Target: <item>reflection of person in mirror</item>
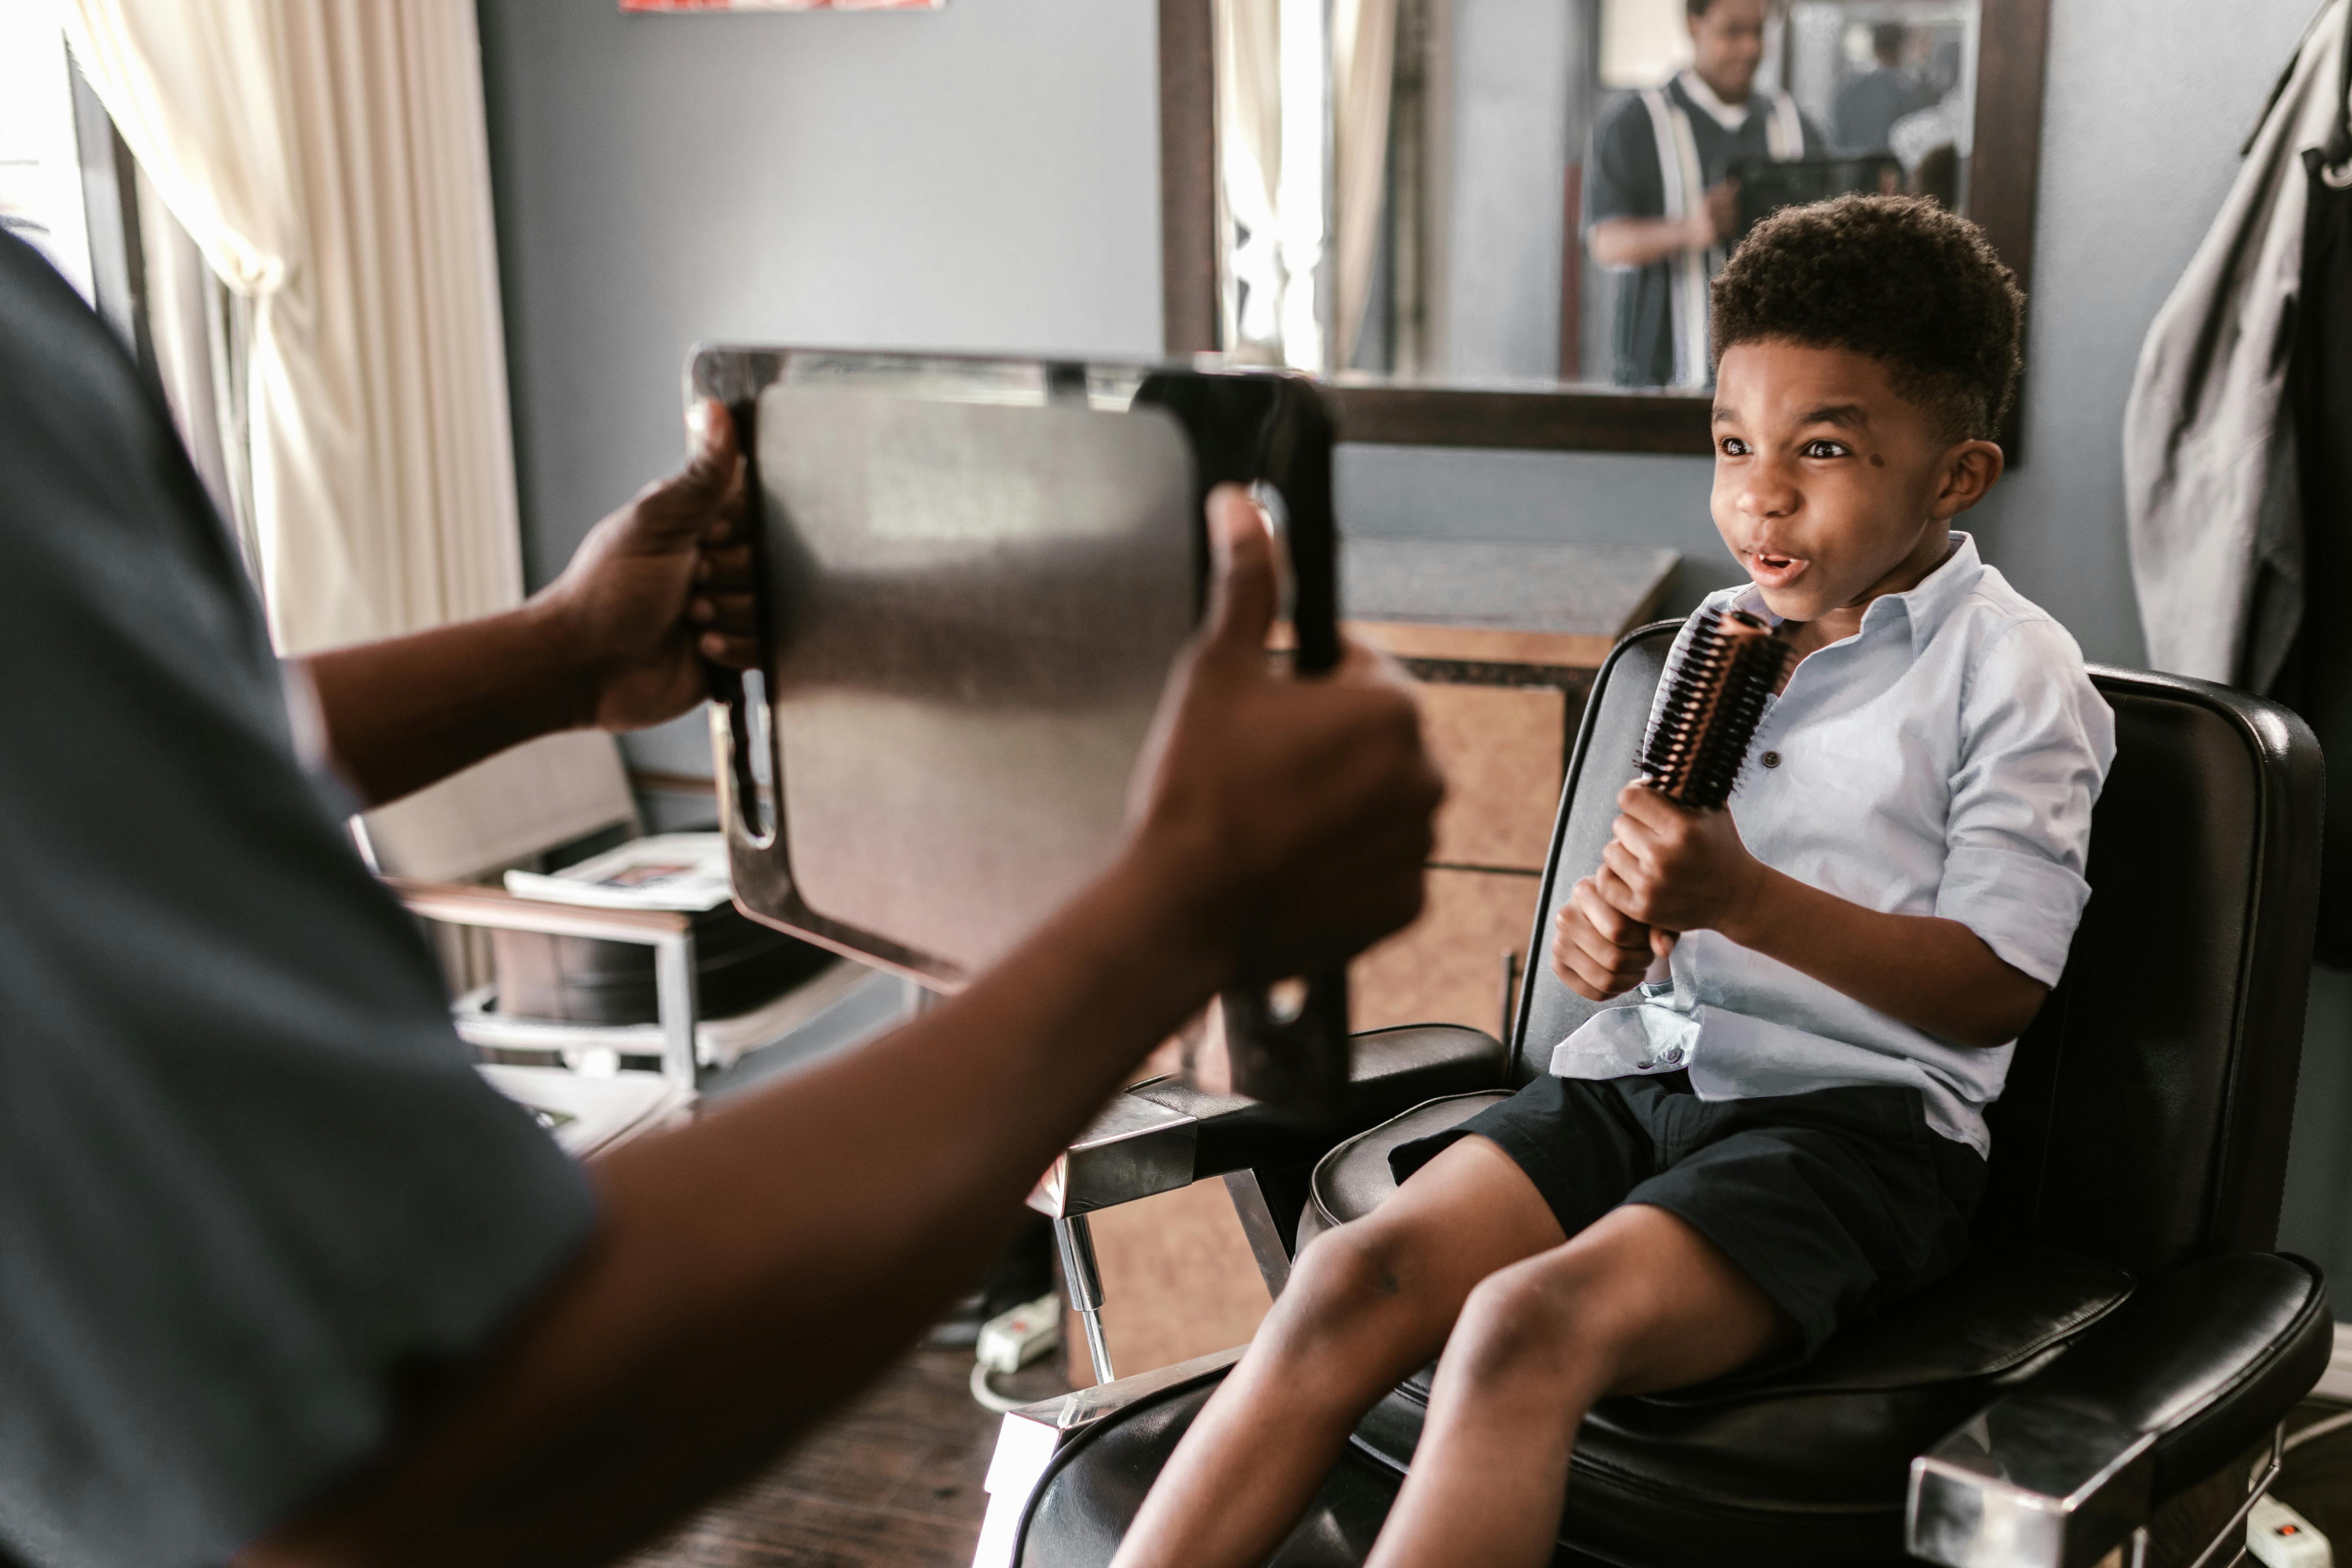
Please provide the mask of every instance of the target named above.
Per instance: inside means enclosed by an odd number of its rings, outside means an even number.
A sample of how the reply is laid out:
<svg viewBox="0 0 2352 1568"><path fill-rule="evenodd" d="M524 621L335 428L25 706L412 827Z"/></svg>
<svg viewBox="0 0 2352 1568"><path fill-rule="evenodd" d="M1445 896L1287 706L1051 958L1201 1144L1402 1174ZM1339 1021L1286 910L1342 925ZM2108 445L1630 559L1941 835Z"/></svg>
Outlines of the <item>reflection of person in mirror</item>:
<svg viewBox="0 0 2352 1568"><path fill-rule="evenodd" d="M1836 142L1842 151L1855 153L1881 153L1890 149L1889 132L1896 121L1926 106L1931 100L1922 84L1900 68L1909 32L1901 23L1881 23L1871 29L1874 67L1852 78L1837 94L1833 120Z"/></svg>
<svg viewBox="0 0 2352 1568"><path fill-rule="evenodd" d="M1629 99L1600 127L1588 176L1587 242L1595 260L1620 274L1613 344L1613 379L1636 385L1704 385L1711 379L1707 353L1707 286L1738 233L1738 192L1727 172L1737 159L1791 160L1825 154L1827 140L1784 91L1758 95L1753 89L1764 51L1766 0L1685 0L1694 61L1663 88L1643 89Z"/></svg>

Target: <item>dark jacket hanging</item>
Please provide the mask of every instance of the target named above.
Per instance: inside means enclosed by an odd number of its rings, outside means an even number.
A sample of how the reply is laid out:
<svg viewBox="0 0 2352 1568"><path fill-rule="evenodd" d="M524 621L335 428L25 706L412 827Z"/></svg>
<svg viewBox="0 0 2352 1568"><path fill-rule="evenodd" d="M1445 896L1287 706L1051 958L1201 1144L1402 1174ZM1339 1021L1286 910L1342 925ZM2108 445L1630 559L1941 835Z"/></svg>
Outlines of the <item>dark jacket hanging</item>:
<svg viewBox="0 0 2352 1568"><path fill-rule="evenodd" d="M2336 125L2325 144L2302 153L2306 200L2300 285L2294 303L2284 418L2292 422L2298 463L2305 597L2297 642L2274 692L2311 721L2330 760L2317 956L2336 965L2352 965L2352 597L2346 589L2352 582L2352 111L2346 108L2352 87L2352 28L2347 28L2339 67Z"/></svg>

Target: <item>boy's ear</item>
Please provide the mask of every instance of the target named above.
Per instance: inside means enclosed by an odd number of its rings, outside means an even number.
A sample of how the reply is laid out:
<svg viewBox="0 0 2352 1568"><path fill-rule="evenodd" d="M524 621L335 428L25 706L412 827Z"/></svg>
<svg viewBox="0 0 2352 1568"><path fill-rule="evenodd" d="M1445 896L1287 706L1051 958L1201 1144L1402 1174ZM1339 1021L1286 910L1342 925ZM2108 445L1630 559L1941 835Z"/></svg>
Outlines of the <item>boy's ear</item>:
<svg viewBox="0 0 2352 1568"><path fill-rule="evenodd" d="M1972 508L1992 489L2005 470L2005 452L1996 442L1973 438L1959 444L1948 451L1944 462L1943 480L1933 512L1938 521L1947 521Z"/></svg>

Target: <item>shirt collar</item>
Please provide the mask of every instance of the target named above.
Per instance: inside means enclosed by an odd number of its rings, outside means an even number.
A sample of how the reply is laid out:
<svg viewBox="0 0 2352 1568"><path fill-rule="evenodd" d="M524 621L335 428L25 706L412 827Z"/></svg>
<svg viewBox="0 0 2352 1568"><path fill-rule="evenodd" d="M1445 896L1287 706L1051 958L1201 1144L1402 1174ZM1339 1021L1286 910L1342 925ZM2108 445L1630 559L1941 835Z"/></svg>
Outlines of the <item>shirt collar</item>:
<svg viewBox="0 0 2352 1568"><path fill-rule="evenodd" d="M1675 82L1693 103L1728 132L1737 133L1745 126L1755 106L1753 95L1746 103L1735 106L1724 101L1693 68L1685 68L1675 76Z"/></svg>
<svg viewBox="0 0 2352 1568"><path fill-rule="evenodd" d="M1986 570L1971 535L1955 530L1948 534L1953 545L1945 560L1910 590L1882 595L1864 608L1862 636L1900 611L1906 622L1915 656L1979 583ZM1730 607L1754 614L1777 626L1781 619L1766 607L1760 590L1751 584L1735 596Z"/></svg>

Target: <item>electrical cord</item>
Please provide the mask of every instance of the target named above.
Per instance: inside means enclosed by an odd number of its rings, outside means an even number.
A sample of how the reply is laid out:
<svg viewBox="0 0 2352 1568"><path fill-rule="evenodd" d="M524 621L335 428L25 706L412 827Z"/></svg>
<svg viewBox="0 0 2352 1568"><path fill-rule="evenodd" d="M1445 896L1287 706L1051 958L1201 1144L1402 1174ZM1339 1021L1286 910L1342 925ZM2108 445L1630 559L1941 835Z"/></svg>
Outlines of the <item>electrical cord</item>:
<svg viewBox="0 0 2352 1568"><path fill-rule="evenodd" d="M992 1373L1011 1373L1048 1353L1060 1343L1061 1308L1057 1295L1049 1289L1044 1295L998 1314L981 1326L975 1343L975 1363L970 1380L971 1395L984 1408L1002 1414L1033 1401L1014 1398L997 1391L991 1380Z"/></svg>
<svg viewBox="0 0 2352 1568"><path fill-rule="evenodd" d="M2352 1426L2352 1411L2347 1411L2313 1423L2285 1437L2280 1446L2279 1454L2282 1463L2285 1456L2303 1445ZM2249 1485L2256 1484L2269 1464L2268 1455L2264 1455L2254 1462L2249 1475Z"/></svg>
<svg viewBox="0 0 2352 1568"><path fill-rule="evenodd" d="M2289 1436L2283 1444L2283 1452L2291 1451L2305 1443L2352 1425L2352 1412L2346 1412L2314 1423Z"/></svg>
<svg viewBox="0 0 2352 1568"><path fill-rule="evenodd" d="M1000 1413L1010 1411L1032 1401L1007 1396L996 1391L992 1383L992 1370L984 1363L976 1361L971 1375L970 1389L973 1399L984 1408Z"/></svg>

